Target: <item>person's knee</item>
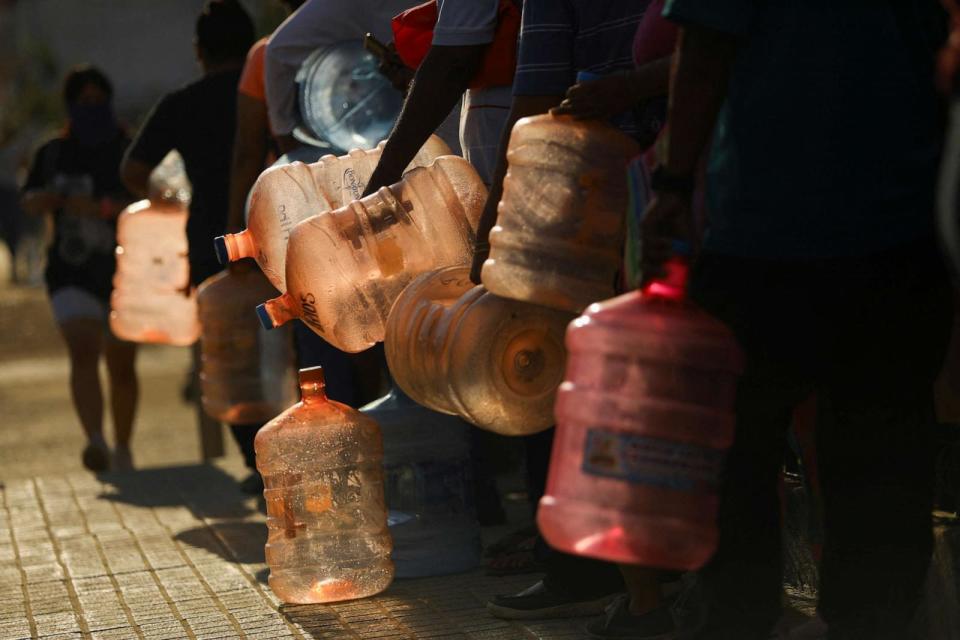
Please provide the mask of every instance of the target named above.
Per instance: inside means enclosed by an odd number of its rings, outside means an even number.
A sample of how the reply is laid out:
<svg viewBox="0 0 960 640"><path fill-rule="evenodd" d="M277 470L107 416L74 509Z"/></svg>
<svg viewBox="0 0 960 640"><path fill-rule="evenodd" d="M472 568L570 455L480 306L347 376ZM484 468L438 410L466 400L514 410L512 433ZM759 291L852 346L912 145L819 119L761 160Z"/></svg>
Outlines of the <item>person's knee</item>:
<svg viewBox="0 0 960 640"><path fill-rule="evenodd" d="M63 324L60 328L67 345L72 371L77 372L88 372L97 368L101 352L101 345L100 326L98 322L85 320L75 320Z"/></svg>

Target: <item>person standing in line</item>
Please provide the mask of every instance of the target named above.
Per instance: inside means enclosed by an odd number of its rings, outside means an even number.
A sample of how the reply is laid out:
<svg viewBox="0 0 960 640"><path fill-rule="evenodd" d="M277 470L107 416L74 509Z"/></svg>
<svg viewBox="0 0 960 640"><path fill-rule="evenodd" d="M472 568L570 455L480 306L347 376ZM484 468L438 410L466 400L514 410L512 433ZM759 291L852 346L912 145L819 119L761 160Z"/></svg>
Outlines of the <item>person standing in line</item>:
<svg viewBox="0 0 960 640"><path fill-rule="evenodd" d="M113 337L107 325L115 264L116 217L132 199L118 176L118 167L130 141L112 110L113 88L108 78L95 67L83 66L72 69L64 79L63 98L69 117L65 131L42 146L35 155L22 191L21 207L32 215L53 214L55 234L48 255L45 277L55 321L67 345L70 362L70 386L74 407L88 440L81 457L85 467L93 471L127 470L133 467L130 445L139 390L135 367L136 345ZM98 370L101 354L106 362L110 385L109 400L115 435L115 448L111 456L103 434L104 399Z"/></svg>
<svg viewBox="0 0 960 640"><path fill-rule="evenodd" d="M705 620L687 636L693 640L766 640L781 614L782 558L777 481L792 411L814 390L825 417L817 423L817 454L823 498L825 538L821 563L818 611L832 640L901 640L909 637L932 554L933 446L933 384L946 352L952 317L951 286L937 249L934 231L934 193L943 135L942 105L934 87L934 55L945 34L944 13L936 0L880 3L816 2L802 11L790 3L731 0L722 5L702 0L667 0L665 15L682 26L672 79L666 152L652 178L655 195L642 221L644 275L658 276L675 239L692 238L691 196L696 168L711 139L707 167L707 228L691 282L692 298L731 327L746 354L746 368L738 386L736 434L721 477L718 550L698 575Z"/></svg>
<svg viewBox="0 0 960 640"><path fill-rule="evenodd" d="M163 97L153 108L123 160L120 174L131 192L146 195L150 173L171 150L177 150L183 158L187 175L193 188L187 225L188 253L191 283L194 287L223 269L216 258L212 238L225 233L229 206L229 182L237 107L237 88L246 55L254 41L254 27L249 15L236 0L209 0L196 21L196 54L203 71L201 78ZM256 470L253 441L260 424L241 425L233 424L229 426L251 472L241 485L246 492L256 494L262 492L262 482Z"/></svg>

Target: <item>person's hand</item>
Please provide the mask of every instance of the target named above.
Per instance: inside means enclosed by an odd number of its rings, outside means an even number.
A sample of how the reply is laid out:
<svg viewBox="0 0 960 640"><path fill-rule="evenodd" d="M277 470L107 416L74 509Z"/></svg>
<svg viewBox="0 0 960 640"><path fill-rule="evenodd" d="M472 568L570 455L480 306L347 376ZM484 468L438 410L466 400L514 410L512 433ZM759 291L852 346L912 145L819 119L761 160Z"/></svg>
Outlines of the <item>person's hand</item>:
<svg viewBox="0 0 960 640"><path fill-rule="evenodd" d="M474 246L472 262L470 272L470 280L475 284L482 284L481 279L481 272L484 263L489 256L490 246L488 242L477 242Z"/></svg>
<svg viewBox="0 0 960 640"><path fill-rule="evenodd" d="M640 226L641 244L641 273L644 282L665 275L663 265L673 256L673 244L675 240L685 240L690 242L693 247L696 243L692 215L692 198L690 194L674 192L662 192L656 194L646 209Z"/></svg>
<svg viewBox="0 0 960 640"><path fill-rule="evenodd" d="M578 119L605 119L622 113L636 106L637 101L631 90L629 78L620 73L576 84L567 89L566 97L560 105L551 109L550 113L554 115L568 115Z"/></svg>
<svg viewBox="0 0 960 640"><path fill-rule="evenodd" d="M396 52L395 44L392 42L386 45L388 52L386 57L381 59L377 70L388 79L393 87L405 95L415 74L415 70L411 69L404 63Z"/></svg>

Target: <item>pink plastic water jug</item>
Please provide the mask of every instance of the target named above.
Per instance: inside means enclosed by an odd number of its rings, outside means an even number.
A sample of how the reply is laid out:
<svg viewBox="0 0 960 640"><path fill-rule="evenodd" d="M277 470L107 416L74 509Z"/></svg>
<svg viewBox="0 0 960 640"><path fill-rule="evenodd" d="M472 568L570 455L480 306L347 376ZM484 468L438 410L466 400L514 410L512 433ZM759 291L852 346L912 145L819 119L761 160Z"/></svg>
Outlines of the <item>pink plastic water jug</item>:
<svg viewBox="0 0 960 640"><path fill-rule="evenodd" d="M269 585L279 599L287 603L323 603L371 596L385 589L393 579L394 568L390 559L391 539L387 529L382 463L383 449L379 425L371 418L326 397L321 367L300 370L301 400L260 429L255 440L257 467L264 479L268 530L265 558L270 568Z"/></svg>
<svg viewBox="0 0 960 640"><path fill-rule="evenodd" d="M490 292L500 296L578 313L591 303L614 296L615 278L620 265L628 197L626 165L641 150L634 140L606 123L543 115L520 120L513 128L508 153L509 168L504 182L497 223L490 235L490 255L482 270L482 282Z"/></svg>
<svg viewBox="0 0 960 640"><path fill-rule="evenodd" d="M468 267L451 267L423 275L412 283L397 300L388 319L385 343L387 362L396 383L415 401L434 410L457 415L480 428L507 435L524 435L544 430L553 424L553 406L557 388L562 380L565 360L563 341L564 329L574 315L539 306L498 297L470 283Z"/></svg>
<svg viewBox="0 0 960 640"><path fill-rule="evenodd" d="M457 156L440 156L430 166L413 169L400 182L333 211L309 218L295 227L288 244L286 271L287 292L257 308L265 327L278 326L294 318L301 318L311 329L337 348L351 353L365 350L383 339L386 317L395 298L418 274L441 267L467 263L471 256L477 221L486 197L486 188L470 164Z"/></svg>
<svg viewBox="0 0 960 640"><path fill-rule="evenodd" d="M684 570L699 568L713 553L717 543L716 517L721 463L734 435L734 396L744 360L729 329L685 299L686 263L677 257L668 266L668 277L647 287L643 293L633 292L595 305L569 326L566 339L569 352L566 376L558 394L556 407L557 427L545 496L541 499L536 522L551 547L570 553L614 562Z"/></svg>
<svg viewBox="0 0 960 640"><path fill-rule="evenodd" d="M290 233L295 225L308 217L343 206L361 196L372 173L377 166L385 142L373 149L367 150L354 149L342 156L327 155L311 165L298 162L270 168L263 172L252 189L246 230L236 234L228 234L215 239L215 247L221 263L249 257L255 258L264 273L280 292L286 292L285 272L286 248ZM431 136L406 169L429 165L436 157L451 153L449 148L439 137Z"/></svg>
<svg viewBox="0 0 960 640"><path fill-rule="evenodd" d="M258 301L276 291L251 262L246 269L238 269L236 273L225 271L209 278L200 285L198 292L199 313L202 327L201 346L202 359L201 376L201 398L204 409L210 416L225 422L237 424L264 423L297 401L292 333L289 329L279 332L267 332L260 327L253 312Z"/></svg>
<svg viewBox="0 0 960 640"><path fill-rule="evenodd" d="M185 228L188 213L185 203L175 198L157 198L133 203L120 214L117 225L117 264L111 301L110 328L119 339L143 343L155 343L184 346L195 343L200 331L195 293L185 294L189 284L189 269Z"/></svg>

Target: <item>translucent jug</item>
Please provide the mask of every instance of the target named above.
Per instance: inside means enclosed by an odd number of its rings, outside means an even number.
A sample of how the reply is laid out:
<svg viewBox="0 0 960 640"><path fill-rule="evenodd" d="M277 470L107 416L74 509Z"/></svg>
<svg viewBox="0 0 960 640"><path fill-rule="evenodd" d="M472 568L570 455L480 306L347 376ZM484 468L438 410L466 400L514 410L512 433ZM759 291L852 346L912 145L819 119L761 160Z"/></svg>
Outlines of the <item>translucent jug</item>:
<svg viewBox="0 0 960 640"><path fill-rule="evenodd" d="M185 346L195 342L200 332L195 293L186 296L185 291L189 286L189 269L185 228L188 212L185 204L178 200L141 200L130 205L120 214L117 224L117 263L111 300L110 328L119 339L143 343L155 343Z"/></svg>
<svg viewBox="0 0 960 640"><path fill-rule="evenodd" d="M537 520L540 531L554 549L613 562L685 570L697 569L713 554L717 543L718 486L722 461L734 434L734 398L744 359L732 335L724 325L685 300L686 265L680 258L668 265L669 278L652 284L643 293L633 292L592 306L570 326L566 337L569 354L566 377L559 391L556 407L557 425L545 495L540 502Z"/></svg>
<svg viewBox="0 0 960 640"><path fill-rule="evenodd" d="M498 297L470 283L468 267L452 267L421 276L404 291L391 310L386 333L385 348L388 365L397 385L415 401L437 411L458 415L478 427L506 435L525 435L541 431L554 424L553 407L556 391L563 377L565 354L563 343L564 329L574 315L539 306Z"/></svg>
<svg viewBox="0 0 960 640"><path fill-rule="evenodd" d="M267 332L260 327L253 312L258 301L276 292L255 266L251 265L240 273L222 272L209 278L199 286L198 302L202 333L201 399L205 411L214 418L233 424L258 424L271 419L296 401L295 365L291 330Z"/></svg>
<svg viewBox="0 0 960 640"><path fill-rule="evenodd" d="M614 296L615 277L620 265L628 197L626 167L629 160L641 151L636 141L604 122L543 115L520 120L513 128L507 157L509 165L499 206L497 224L490 233L490 254L482 269L482 283L496 295L578 313L591 303Z"/></svg>
<svg viewBox="0 0 960 640"><path fill-rule="evenodd" d="M218 258L223 263L249 257L254 258L273 285L281 292L286 292L285 271L286 248L290 233L295 225L305 219L328 210L336 209L360 197L370 176L377 165L385 142L369 150L354 149L342 156L325 155L316 162L308 164L297 162L269 168L260 175L251 192L247 229L239 233L217 237L214 242ZM436 157L450 153L449 147L438 137L432 135L418 153L407 169L429 165Z"/></svg>
<svg viewBox="0 0 960 640"><path fill-rule="evenodd" d="M432 411L415 403L399 389L394 388L384 397L362 408L362 412L376 420L382 429L384 450L385 495L393 544L392 558L399 578L408 578L450 574L470 570L480 564L480 530L475 511L471 456L470 426L458 418Z"/></svg>
<svg viewBox="0 0 960 640"><path fill-rule="evenodd" d="M282 602L302 604L330 602L371 596L383 590L391 583L395 571L389 556L391 549L383 491L382 446L380 428L374 420L345 405L326 398L321 367L300 370L301 400L258 430L255 441L257 467L264 480L268 533L265 559L270 568L269 586Z"/></svg>
<svg viewBox="0 0 960 640"><path fill-rule="evenodd" d="M355 352L367 349L383 339L386 317L394 300L413 278L428 270L469 262L478 218L485 201L486 189L469 163L457 156L440 156L430 166L413 169L398 183L338 209L303 221L292 232L288 243L286 272L287 292L257 308L265 327L278 326L294 318L300 318L316 333L341 350Z"/></svg>

